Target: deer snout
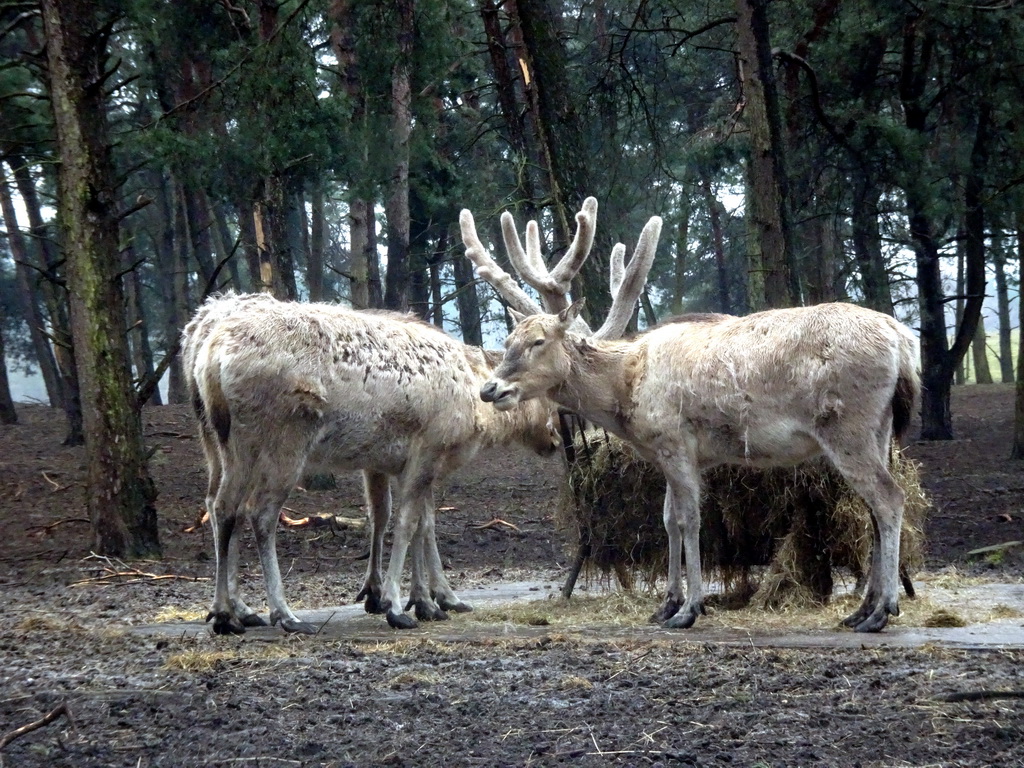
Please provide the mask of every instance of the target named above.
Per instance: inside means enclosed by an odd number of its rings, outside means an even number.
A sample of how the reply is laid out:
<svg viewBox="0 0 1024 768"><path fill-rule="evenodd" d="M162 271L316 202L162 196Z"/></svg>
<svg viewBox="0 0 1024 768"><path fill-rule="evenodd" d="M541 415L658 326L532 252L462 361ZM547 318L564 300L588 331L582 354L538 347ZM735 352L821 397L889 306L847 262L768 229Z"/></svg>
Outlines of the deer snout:
<svg viewBox="0 0 1024 768"><path fill-rule="evenodd" d="M480 397L485 402L493 402L496 398L497 386L497 382L493 380L490 380L483 385L480 391Z"/></svg>
<svg viewBox="0 0 1024 768"><path fill-rule="evenodd" d="M506 384L499 379L491 379L483 385L480 391L480 396L483 401L493 403L498 410L507 410L513 407L518 400L516 393L515 387Z"/></svg>

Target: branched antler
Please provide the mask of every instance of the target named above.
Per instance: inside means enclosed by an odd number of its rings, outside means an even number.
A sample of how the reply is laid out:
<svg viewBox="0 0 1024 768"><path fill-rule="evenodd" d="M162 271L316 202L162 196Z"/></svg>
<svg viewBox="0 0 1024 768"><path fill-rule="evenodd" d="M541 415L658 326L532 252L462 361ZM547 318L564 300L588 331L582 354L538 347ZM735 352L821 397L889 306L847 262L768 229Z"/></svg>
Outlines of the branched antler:
<svg viewBox="0 0 1024 768"><path fill-rule="evenodd" d="M495 288L511 307L524 314L536 314L543 311L542 307L523 291L515 279L498 265L484 247L478 237L473 216L467 208L460 213L460 225L467 256L475 265L480 276Z"/></svg>
<svg viewBox="0 0 1024 768"><path fill-rule="evenodd" d="M541 251L541 242L538 225L534 220L527 223L525 235L525 249L511 214L506 212L501 215L502 234L509 258L521 281L538 291L541 301L540 306L527 294L516 280L499 266L483 246L477 234L472 214L467 210L462 210L460 221L466 254L476 266L479 275L494 287L513 309L525 315L541 312L556 313L569 306L571 283L590 254L596 231L597 200L589 196L576 216L577 228L573 242L554 268L548 269ZM598 338L618 338L624 332L651 268L662 225L660 217L652 217L642 232L633 256L627 266L625 262L625 246L618 243L612 251L610 285L613 301L608 317L594 336ZM592 335L591 329L580 319L576 320L575 331L585 335Z"/></svg>
<svg viewBox="0 0 1024 768"><path fill-rule="evenodd" d="M663 223L660 217L654 216L648 222L642 231L635 250L627 267L624 263L625 247L621 242L614 247L610 259L610 290L613 297L613 304L604 323L593 335L596 339L613 339L621 337L624 333L632 315L635 304L644 288L649 273L652 266Z"/></svg>

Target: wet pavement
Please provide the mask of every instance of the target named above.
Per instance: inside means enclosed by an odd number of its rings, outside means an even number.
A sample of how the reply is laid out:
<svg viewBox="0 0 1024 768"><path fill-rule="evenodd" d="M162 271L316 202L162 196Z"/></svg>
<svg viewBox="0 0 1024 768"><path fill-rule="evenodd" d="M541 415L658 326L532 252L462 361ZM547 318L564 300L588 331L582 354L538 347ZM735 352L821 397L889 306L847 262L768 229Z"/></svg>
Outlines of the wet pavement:
<svg viewBox="0 0 1024 768"><path fill-rule="evenodd" d="M609 626L596 623L582 627L525 626L520 624L467 622L457 615L447 622L421 623L418 629L401 631L401 638L426 638L442 641L472 641L490 638L540 638L554 634L605 639L655 639L662 641L768 648L852 648L937 646L964 649L1024 649L1024 584L989 583L955 588L919 585L919 593L939 606L970 606L976 611L997 605L1016 616L954 627L890 626L880 633L860 634L844 629L777 629L753 630L707 626L707 621L687 630L666 630L653 625ZM392 641L400 636L379 616L366 615L360 604L310 610L295 610L296 616L319 627L318 637L335 640ZM559 584L533 582L509 582L460 590L460 597L479 609L532 601L545 601L559 594ZM182 621L136 626L131 631L145 635L185 637L210 633L207 623ZM275 640L283 634L275 627L250 628L244 637L249 640Z"/></svg>

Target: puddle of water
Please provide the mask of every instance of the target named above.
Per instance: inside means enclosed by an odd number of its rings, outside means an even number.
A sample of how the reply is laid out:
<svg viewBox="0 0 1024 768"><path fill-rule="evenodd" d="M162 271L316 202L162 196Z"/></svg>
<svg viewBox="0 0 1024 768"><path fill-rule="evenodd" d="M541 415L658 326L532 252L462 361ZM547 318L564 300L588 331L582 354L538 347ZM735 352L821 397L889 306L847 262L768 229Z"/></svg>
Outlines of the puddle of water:
<svg viewBox="0 0 1024 768"><path fill-rule="evenodd" d="M687 643L710 643L753 647L818 648L915 647L929 644L968 649L1024 649L1024 618L1017 617L972 624L965 627L932 628L891 626L881 633L859 634L839 629L813 630L802 629L751 631L729 628L697 626L689 630L665 630L652 625L621 627L598 626L567 629L503 624L497 625L467 624L458 620L429 624L422 622L419 629L401 632L401 637L429 637L441 640L470 640L501 636L541 637L554 631L588 637L648 637ZM948 605L951 612L968 605L973 613L1003 606L1024 615L1024 584L987 583L942 588L922 581L920 592L938 606ZM320 636L332 639L395 640L396 632L388 627L382 616L365 615L361 603L330 608L295 611L300 619L321 626ZM548 599L559 594L559 585L548 582L524 582L520 581L477 586L460 592L467 602L481 608ZM169 622L131 628L134 633L161 636L193 636L210 633L209 626L201 622ZM273 640L282 636L279 628L252 628L245 634L248 640Z"/></svg>

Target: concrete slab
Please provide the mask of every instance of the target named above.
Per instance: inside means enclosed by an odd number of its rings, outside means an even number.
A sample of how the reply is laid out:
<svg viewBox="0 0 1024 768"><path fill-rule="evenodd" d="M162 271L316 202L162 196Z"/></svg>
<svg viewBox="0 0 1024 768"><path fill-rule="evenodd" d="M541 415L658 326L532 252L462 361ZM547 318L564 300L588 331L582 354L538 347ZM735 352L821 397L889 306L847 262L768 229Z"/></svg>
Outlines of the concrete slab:
<svg viewBox="0 0 1024 768"><path fill-rule="evenodd" d="M948 588L919 583L919 592L940 606L969 607L978 610L1000 606L1019 612L1018 616L959 627L932 628L891 626L878 634L858 634L840 629L810 630L802 629L751 631L698 624L690 630L665 630L652 625L616 626L593 625L583 628L535 627L509 623L489 625L461 621L458 615L448 622L422 623L419 628L398 633L388 627L382 616L365 615L361 604L297 611L298 618L321 627L317 637L335 640L392 641L398 638L428 638L440 641L470 641L491 638L539 638L556 633L606 639L646 638L685 643L707 643L760 648L865 648L937 646L966 649L1024 649L1024 584L989 583ZM459 595L478 608L541 600L558 595L559 585L547 582L508 582L461 590ZM150 636L192 637L210 634L210 626L202 622L170 622L133 627L131 631ZM283 633L275 627L251 628L244 636L247 641L279 640Z"/></svg>

